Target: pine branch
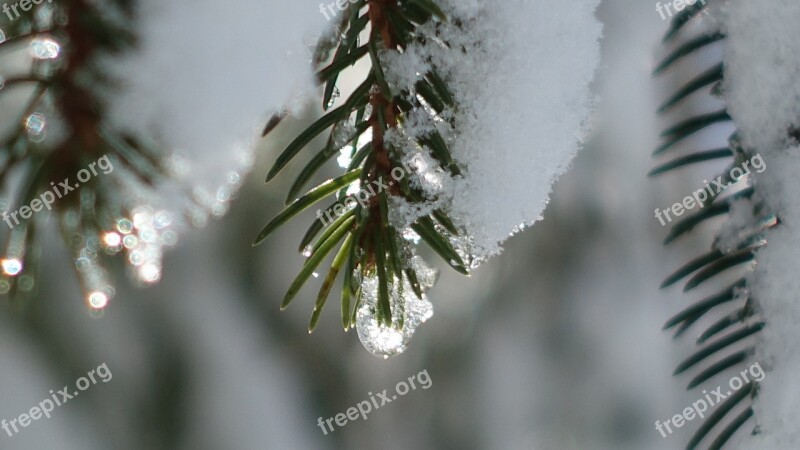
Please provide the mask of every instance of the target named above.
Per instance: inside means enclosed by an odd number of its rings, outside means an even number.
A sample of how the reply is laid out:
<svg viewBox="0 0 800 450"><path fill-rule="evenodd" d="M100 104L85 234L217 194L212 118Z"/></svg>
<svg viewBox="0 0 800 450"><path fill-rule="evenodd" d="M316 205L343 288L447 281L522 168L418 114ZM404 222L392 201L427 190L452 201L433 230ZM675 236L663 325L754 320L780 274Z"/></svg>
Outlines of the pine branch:
<svg viewBox="0 0 800 450"><path fill-rule="evenodd" d="M764 213L757 203L753 208L755 226L740 233L738 242L731 248L729 243L723 248L717 239L711 244L711 250L684 265L667 278L660 287L664 288L688 277L683 290L688 291L703 283L713 283L718 275L733 273L740 274L738 279L715 294L693 303L667 321L665 329L675 328L676 339L702 318L718 318L700 334L696 343L700 348L675 368L675 375L694 370L699 370L688 383L688 389L694 388L730 368L743 365L755 349L749 342L767 325L759 313L758 300L749 292L747 275L751 272L756 250L765 245L764 233L780 221ZM752 383L731 396L710 415L706 417L687 445L687 449L695 449L705 438L710 441L709 448L721 448L734 433L744 425L753 414L751 406L753 397L757 394L757 381ZM660 165L650 172L650 176L660 175L690 165L706 161L730 159L731 163L721 176L724 181L731 181L728 173L731 168L754 155L754 151L740 147L736 132L729 137L726 148L698 149ZM699 211L674 223L665 241L665 245L684 235L712 218L729 216L733 202L752 199L755 188L751 186L729 195L712 194ZM663 142L653 154L659 155L689 136L722 122L733 122L725 108L714 113L692 117L662 132ZM711 95L725 79L722 61L689 80L662 104L658 112L663 114L678 104L712 86ZM724 33L715 32L687 38L655 68L654 74L663 74L666 70L679 64L688 56L708 47L725 41ZM688 7L673 19L664 41L669 42L686 33L683 27L702 12L700 3L692 7ZM740 404L748 405L745 410L738 414ZM729 312L731 303L738 305L733 312Z"/></svg>
<svg viewBox="0 0 800 450"><path fill-rule="evenodd" d="M133 202L135 190L141 193L170 178L170 172L154 145L116 130L106 119L107 106L103 94L115 84L97 65L98 58L122 54L134 48L136 40L129 27L133 19L132 0L111 0L102 4L87 0L61 0L57 3L36 5L12 24L6 40L0 42L0 59L11 57L6 53L23 45L29 46L32 63L29 73L13 74L0 89L0 96L19 88L32 93L16 124L7 136L0 136L0 179L7 195L18 192L5 207L3 218L10 231L6 240L0 291L14 295L34 293L37 263L41 252L38 235L48 215L44 206L57 215L64 241L70 249L75 262L73 266L84 291L87 306L94 310L102 309L115 293L106 271L107 257L125 250L138 280L144 283L155 282L160 275L160 258L152 255L162 245L154 222L155 212L138 208ZM14 175L24 180L20 186L11 185ZM162 226L168 220L159 215L159 222ZM146 246L151 256L142 256Z"/></svg>
<svg viewBox="0 0 800 450"><path fill-rule="evenodd" d="M421 25L448 19L432 0L363 0L350 5L333 39L321 41L317 55L323 67L316 73L322 88L322 105L326 113L296 137L280 155L267 176L268 183L317 137L328 132L327 142L301 171L290 190L288 207L263 229L256 239L256 245L298 213L333 195L337 202L320 211L302 240L300 249L308 259L299 277L291 287L283 306L287 306L305 280L305 274L321 263L320 252L340 248L320 291L309 327L313 332L333 280L344 265L341 301L342 323L345 331L356 325L357 313L365 296L375 296L375 313L379 326L403 330L403 286L407 285L418 299L422 299L429 284L421 283L419 269L411 262L415 257L415 246L402 236L412 230L453 268L462 273L468 273L467 266L450 241L460 234L450 218L439 209L416 219L408 231L399 230L389 219L397 201L418 205L432 204L429 195L409 180L417 169L413 167L414 156L426 154L444 171L454 175L460 172L451 155L446 139L435 128L412 136L416 148L412 154L398 147L389 136L406 133L407 114L422 112L432 119L439 118L444 110L455 107L455 101L446 83L435 70L435 61L430 61L431 70L411 86L392 86L388 78L385 54L402 54L408 46L426 40L419 29ZM347 154L351 160L345 176L319 185L298 198L302 188L336 154ZM338 84L341 74L365 58L369 60L369 70L363 81L340 106L332 109L340 89ZM284 116L278 113L265 127L265 135L274 129ZM377 281L374 292L367 292L368 279ZM365 188L374 191L366 198L362 193ZM359 36L367 36L365 43L359 44Z"/></svg>

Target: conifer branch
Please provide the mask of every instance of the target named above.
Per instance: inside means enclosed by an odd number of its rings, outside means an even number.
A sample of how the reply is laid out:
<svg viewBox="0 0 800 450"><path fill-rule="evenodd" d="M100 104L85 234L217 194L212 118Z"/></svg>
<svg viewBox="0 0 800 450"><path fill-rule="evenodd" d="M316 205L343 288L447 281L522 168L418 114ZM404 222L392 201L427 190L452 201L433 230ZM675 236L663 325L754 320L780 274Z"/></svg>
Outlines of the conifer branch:
<svg viewBox="0 0 800 450"><path fill-rule="evenodd" d="M326 114L297 136L277 159L267 177L269 182L314 139L327 131L328 138L324 148L316 154L301 172L290 191L290 200L296 198L302 185L336 153L348 153L351 161L346 171L351 174L358 169L358 178L323 183L296 199L258 234L255 244L260 243L279 226L298 213L335 193L337 202L320 212L303 238L300 250L308 257L300 277L321 263L317 251L328 251L343 242L319 294L308 330L314 330L332 280L344 265L341 303L342 322L345 330L353 327L363 294L362 285L364 278L378 279L376 314L379 324L402 328L402 315L393 310L390 293L408 283L417 297L422 298L426 286L421 285L416 270L411 264L415 245L406 240L390 219L390 212L397 201L420 205L431 202L429 196L407 178L415 173L408 173L410 155L387 138L389 134L404 133L408 112L421 110L430 117L437 117L446 108L454 108L455 102L446 83L433 69L414 85L396 87L388 83L384 55L391 52L402 53L410 45L424 39L418 27L431 21L447 20L441 9L431 0L362 0L350 5L337 29L333 40L322 40L316 57L323 66L316 74L323 87L322 104ZM443 211L437 209L416 219L409 227L429 246L457 271L467 274L467 266L450 241L460 233ZM453 174L459 173L445 140L435 128L414 138L416 155L427 153L443 170ZM370 68L364 80L341 105L333 109L340 75L364 58L369 58ZM305 278L297 278L282 305L286 307ZM265 127L265 136L284 118L282 113L273 117ZM352 192L376 187L368 198ZM332 213L346 220L323 220ZM359 44L360 35L368 35L366 44ZM345 217L340 205L350 205ZM317 242L311 247L311 243L318 234Z"/></svg>
<svg viewBox="0 0 800 450"><path fill-rule="evenodd" d="M32 62L30 72L10 76L0 90L0 96L19 88L31 90L30 98L10 133L0 137L0 180L6 193L21 192L4 205L4 220L10 229L5 242L4 270L0 278L0 293L33 293L39 252L39 231L51 209L57 215L63 236L75 261L73 265L84 290L87 306L92 309L101 309L115 293L104 267L107 256L136 246L130 241L122 243L124 237L136 238L131 222L137 206L130 201L135 195L130 191L150 188L171 177L170 171L154 145L115 129L107 120L106 92L115 84L97 65L98 58L122 54L132 49L137 42L129 24L133 21L133 2L129 0L110 0L101 4L87 0L62 0L35 5L7 28L8 38L0 43L0 59L9 58L9 51L28 44ZM55 197L51 203L29 215L15 213L45 198ZM141 281L148 283L157 280L160 267L148 265ZM23 181L21 190L9 185L12 175L20 175ZM90 179L75 181L87 167L95 168ZM105 164L101 175L96 169L98 161Z"/></svg>
<svg viewBox="0 0 800 450"><path fill-rule="evenodd" d="M664 329L675 329L674 338L678 337L703 318L718 318L700 334L696 344L701 347L676 367L675 376L691 370L697 371L686 387L690 389L717 376L728 368L745 365L755 349L749 343L766 325L758 306L758 301L750 291L748 278L757 249L766 245L765 233L779 223L779 219L766 212L757 202L753 207L754 227L740 231L738 242L723 247L718 239L714 240L709 251L684 265L667 278L660 287L664 288L687 278L683 291L688 291L702 284L715 282L720 275L734 273L739 274L738 279L714 294L693 303L667 321ZM687 448L694 449L707 439L711 442L709 448L722 448L731 436L748 421L753 414L751 404L758 391L758 382L753 381L750 385L733 395L712 414L706 417L689 442ZM730 163L720 177L726 182L730 181L730 170L755 155L755 150L743 148L735 131L728 139L726 148L698 149L660 165L650 172L650 176L659 175L710 160L728 159ZM752 199L756 187L750 186L728 195L710 195L708 201L697 212L674 223L664 243L668 244L714 217L729 216L732 202ZM722 61L689 80L661 105L658 112L662 114L689 98L708 89L713 96L725 79ZM722 122L733 123L726 107L715 113L689 118L661 133L664 141L653 154L660 154L690 135ZM661 75L684 60L688 56L710 46L726 42L724 33L718 31L686 39L656 67L654 74ZM703 7L699 4L688 7L673 19L663 42L670 42L685 31L684 26L701 13ZM739 305L733 312L729 312L731 303ZM747 405L742 412L738 405Z"/></svg>

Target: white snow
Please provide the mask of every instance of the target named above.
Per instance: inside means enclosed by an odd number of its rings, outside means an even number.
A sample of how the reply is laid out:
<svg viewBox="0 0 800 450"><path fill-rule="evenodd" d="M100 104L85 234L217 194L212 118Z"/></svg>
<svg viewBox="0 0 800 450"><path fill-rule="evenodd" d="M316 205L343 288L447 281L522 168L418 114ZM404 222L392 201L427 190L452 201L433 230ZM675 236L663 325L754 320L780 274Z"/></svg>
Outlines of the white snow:
<svg viewBox="0 0 800 450"><path fill-rule="evenodd" d="M797 251L800 247L800 205L797 195L800 190L800 147L789 139L787 130L800 124L800 42L797 38L797 24L800 19L800 3L793 0L775 0L768 2L730 2L723 12L725 27L729 35L725 57L728 106L746 147L759 151L769 168L762 174L754 174L757 192L770 211L779 214L782 224L767 234L768 245L758 253L756 270L752 277L752 293L759 301L768 324L762 334L755 358L771 368L763 381L754 407L761 434L745 438L747 448L795 448L800 440L800 429L796 426L800 419L800 392L797 375L800 370L800 352L798 348L800 313Z"/></svg>
<svg viewBox="0 0 800 450"><path fill-rule="evenodd" d="M474 241L473 253L480 259L499 253L501 243L524 224L529 225L541 217L554 180L565 171L577 151L591 104L589 86L598 62L601 26L593 14L599 0L583 0L566 3L514 0L500 3L478 0L465 2L445 2L447 11L467 23L463 30L451 29L444 36L454 50L444 51L437 44L424 48L412 48L402 56L382 53L389 69L387 77L392 84L408 84L425 71L427 55L443 62L442 72L452 86L459 105L455 116L458 132L449 136L452 155L466 171L463 179L437 181L440 203L447 199L452 214ZM311 1L285 3L281 8L284 26L266 28L261 25L277 12L270 4L253 0L239 1L234 9L210 0L145 1L140 11L143 30L142 52L117 66L125 87L123 96L114 99L112 114L117 124L125 129L154 136L170 150L185 153L194 165L190 177L211 184L220 181L232 164L232 148L252 148L258 130L270 112L289 101L287 93L306 94L311 86L310 45L328 24ZM430 180L416 180L430 192ZM460 44L468 48L466 55L457 50ZM432 126L416 118L419 127Z"/></svg>
<svg viewBox="0 0 800 450"><path fill-rule="evenodd" d="M594 13L598 0L554 2L516 0L502 2L503 8L496 2L486 2L476 15L479 20L471 27L471 35L481 50L470 54L455 67L456 97L462 100L462 115L458 118L461 131L455 140L454 156L467 167L465 178L456 183L452 214L468 227L474 240L472 252L479 258L498 253L502 242L521 224L530 224L539 219L547 203L554 182L567 168L578 149L591 104L590 84L599 60L599 42L602 28Z"/></svg>
<svg viewBox="0 0 800 450"><path fill-rule="evenodd" d="M311 0L278 3L253 0L241 0L231 4L210 0L143 0L138 8L141 43L139 51L111 64L123 87L113 92L111 118L116 126L137 134L147 136L162 145L167 154L174 152L184 157L195 196L219 217L225 212L230 191L230 177L247 172L252 164L252 152L260 132L270 115L294 98L309 94L314 85L312 81L311 53L317 38L329 24L319 12L317 3ZM298 101L287 106L296 109Z"/></svg>
<svg viewBox="0 0 800 450"><path fill-rule="evenodd" d="M443 49L433 38L425 48L410 48L407 58L393 58L387 63L389 72L402 72L394 78L408 81L414 78L409 65L424 73L424 55L430 55L453 92L458 105L455 112L445 111L445 119L452 113L457 128L445 135L454 158L464 170L464 176L455 178L454 183L444 183L439 199L446 199L451 217L466 230L471 242L469 250L477 261L500 253L502 244L510 235L541 218L554 182L567 168L579 148L592 102L589 86L599 60L599 42L602 28L594 13L599 0L556 2L512 0L501 2L476 0L465 2L443 2L449 15L461 20L465 26L459 28L452 23L428 27L428 32L449 43L451 49Z"/></svg>

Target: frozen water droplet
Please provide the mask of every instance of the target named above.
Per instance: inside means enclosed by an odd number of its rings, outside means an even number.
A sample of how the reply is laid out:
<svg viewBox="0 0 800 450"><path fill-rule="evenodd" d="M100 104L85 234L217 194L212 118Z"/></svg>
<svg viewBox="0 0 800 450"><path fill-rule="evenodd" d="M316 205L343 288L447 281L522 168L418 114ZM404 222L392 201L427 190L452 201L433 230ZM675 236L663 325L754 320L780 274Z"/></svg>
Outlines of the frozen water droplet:
<svg viewBox="0 0 800 450"><path fill-rule="evenodd" d="M144 282L149 284L157 282L160 278L161 274L161 268L157 265L153 263L148 263L142 265L138 270L137 274L140 280Z"/></svg>
<svg viewBox="0 0 800 450"><path fill-rule="evenodd" d="M232 198L233 192L230 187L226 186L222 186L217 189L216 198L217 202L224 202L228 201Z"/></svg>
<svg viewBox="0 0 800 450"><path fill-rule="evenodd" d="M172 220L169 212L165 211L158 211L153 218L153 224L155 228L159 229L164 228L170 225Z"/></svg>
<svg viewBox="0 0 800 450"><path fill-rule="evenodd" d="M148 229L143 229L139 234L140 237L143 242L148 243L152 243L156 241L158 237L157 233L154 229L150 228L146 228Z"/></svg>
<svg viewBox="0 0 800 450"><path fill-rule="evenodd" d="M127 234L131 233L133 229L133 224L130 220L126 219L120 219L117 223L117 228L120 233Z"/></svg>
<svg viewBox="0 0 800 450"><path fill-rule="evenodd" d="M132 235L127 235L122 240L123 244L126 248L130 249L137 246L139 242L139 240L136 236Z"/></svg>
<svg viewBox="0 0 800 450"><path fill-rule="evenodd" d="M56 59L60 55L61 47L59 43L50 37L40 37L33 40L30 45L30 53L33 58L42 60L51 59Z"/></svg>
<svg viewBox="0 0 800 450"><path fill-rule="evenodd" d="M428 265L421 256L415 255L410 261L410 267L416 274L417 279L422 289L427 289L433 286L438 279L439 274L439 270Z"/></svg>
<svg viewBox="0 0 800 450"><path fill-rule="evenodd" d="M87 241L87 247L81 250L80 255L85 258L89 260L94 260L97 258L97 254L96 250L89 246L89 244Z"/></svg>
<svg viewBox="0 0 800 450"><path fill-rule="evenodd" d="M178 240L178 234L174 231L168 230L163 233L161 237L161 241L164 245L169 246L175 246Z"/></svg>
<svg viewBox="0 0 800 450"><path fill-rule="evenodd" d="M20 260L15 258L5 259L0 260L0 264L5 275L14 276L19 274L22 270L22 264Z"/></svg>
<svg viewBox="0 0 800 450"><path fill-rule="evenodd" d="M392 321L391 325L379 324L376 314L378 281L376 277L366 277L362 283L362 302L356 314L356 326L359 338L366 349L375 356L382 356L386 358L403 352L407 347L417 327L434 315L431 303L424 296L421 300L416 297L407 281L403 279L403 288L399 289L396 282L390 286L390 304L392 312Z"/></svg>
<svg viewBox="0 0 800 450"><path fill-rule="evenodd" d="M225 203L218 203L212 206L211 209L211 213L214 217L218 219L223 217L227 212L229 207L229 205L226 201Z"/></svg>
<svg viewBox="0 0 800 450"><path fill-rule="evenodd" d="M332 145L337 148L340 148L346 145L355 137L356 129L354 124L347 121L341 121L334 128L331 135L332 141Z"/></svg>
<svg viewBox="0 0 800 450"><path fill-rule="evenodd" d="M137 250L131 251L128 257L130 263L135 266L141 265L145 260L145 257L143 253Z"/></svg>
<svg viewBox="0 0 800 450"><path fill-rule="evenodd" d="M26 119L25 126L29 137L33 139L42 136L44 133L46 125L46 119L44 115L38 112L32 114Z"/></svg>
<svg viewBox="0 0 800 450"><path fill-rule="evenodd" d="M326 106L326 109L331 108L338 99L339 98L341 94L338 88L334 87L334 89L330 98Z"/></svg>
<svg viewBox="0 0 800 450"><path fill-rule="evenodd" d="M302 251L301 254L305 257L307 258L311 256L312 254L313 247L311 245L307 245Z"/></svg>
<svg viewBox="0 0 800 450"><path fill-rule="evenodd" d="M106 307L108 303L109 299L107 295L103 292L95 291L90 293L87 297L88 304L90 308L95 309L102 309Z"/></svg>
<svg viewBox="0 0 800 450"><path fill-rule="evenodd" d="M132 215L133 226L137 229L141 229L152 225L153 217L150 209L145 207L135 209Z"/></svg>
<svg viewBox="0 0 800 450"><path fill-rule="evenodd" d="M29 275L24 275L20 277L18 284L20 290L24 292L28 292L32 290L35 284L35 281L33 277Z"/></svg>
<svg viewBox="0 0 800 450"><path fill-rule="evenodd" d="M316 272L313 272L312 275L314 278L318 278L319 276L320 275Z"/></svg>
<svg viewBox="0 0 800 450"><path fill-rule="evenodd" d="M108 286L103 287L102 292L104 292L108 297L110 299L114 297L116 293L116 291L114 287L110 285L106 285Z"/></svg>
<svg viewBox="0 0 800 450"><path fill-rule="evenodd" d="M75 260L75 264L77 269L81 271L88 270L91 266L92 264L90 259L85 257L80 257Z"/></svg>

